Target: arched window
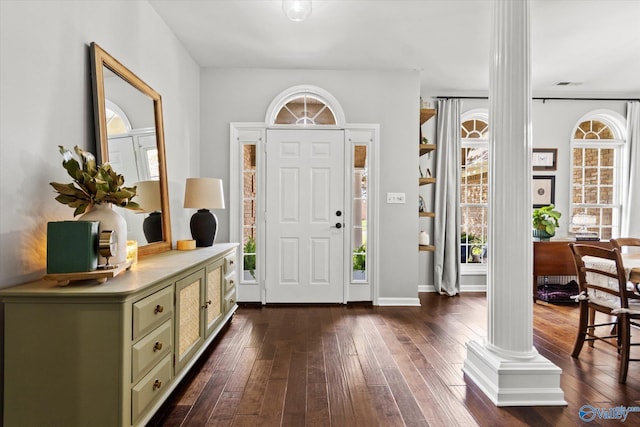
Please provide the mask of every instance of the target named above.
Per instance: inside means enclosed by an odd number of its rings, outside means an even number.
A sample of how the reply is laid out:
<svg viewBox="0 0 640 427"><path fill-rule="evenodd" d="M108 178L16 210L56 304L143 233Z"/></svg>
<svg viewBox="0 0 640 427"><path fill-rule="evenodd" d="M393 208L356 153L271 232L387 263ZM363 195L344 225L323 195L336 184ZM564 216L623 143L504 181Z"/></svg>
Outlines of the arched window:
<svg viewBox="0 0 640 427"><path fill-rule="evenodd" d="M106 125L107 131L107 135L111 136L129 133L132 129L130 121L122 109L116 104L109 100L105 100Z"/></svg>
<svg viewBox="0 0 640 427"><path fill-rule="evenodd" d="M486 252L488 217L488 163L489 159L488 146L489 131L487 110L482 109L475 109L462 114L461 121L461 162L460 185L461 233L461 263L466 264L474 263L479 264L486 263Z"/></svg>
<svg viewBox="0 0 640 427"><path fill-rule="evenodd" d="M572 133L571 218L571 232L595 232L600 239L610 239L618 236L620 223L620 193L621 189L620 168L622 164L622 149L624 145L624 119L616 113L602 110L588 114L577 123Z"/></svg>
<svg viewBox="0 0 640 427"><path fill-rule="evenodd" d="M330 107L323 101L312 95L306 94L294 98L286 102L277 114L275 120L275 124L315 125L336 125L336 119Z"/></svg>
<svg viewBox="0 0 640 427"><path fill-rule="evenodd" d="M275 98L267 110L266 124L271 125L325 126L341 126L345 123L344 114L337 100L328 92L318 87L305 85L303 86L295 86L284 91Z"/></svg>

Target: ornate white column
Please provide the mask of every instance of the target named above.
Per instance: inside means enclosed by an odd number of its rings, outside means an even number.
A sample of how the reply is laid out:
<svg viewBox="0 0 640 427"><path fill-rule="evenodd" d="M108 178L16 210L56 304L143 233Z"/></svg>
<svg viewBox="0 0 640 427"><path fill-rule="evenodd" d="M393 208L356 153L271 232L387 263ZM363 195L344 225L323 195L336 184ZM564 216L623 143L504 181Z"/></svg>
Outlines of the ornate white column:
<svg viewBox="0 0 640 427"><path fill-rule="evenodd" d="M463 370L497 406L566 405L560 385L561 370L539 354L533 345L532 293L531 174L531 128L530 113L531 107L529 21L529 0L494 0L493 9L489 107L490 125L489 259L487 292L488 310L487 340L483 342L472 341L467 344L467 356Z"/></svg>

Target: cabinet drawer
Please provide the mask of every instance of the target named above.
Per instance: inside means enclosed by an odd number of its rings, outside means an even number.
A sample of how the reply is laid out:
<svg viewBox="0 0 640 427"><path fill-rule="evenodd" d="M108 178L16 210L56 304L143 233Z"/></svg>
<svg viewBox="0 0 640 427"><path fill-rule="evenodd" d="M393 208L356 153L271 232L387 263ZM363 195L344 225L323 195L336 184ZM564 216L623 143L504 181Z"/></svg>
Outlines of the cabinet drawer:
<svg viewBox="0 0 640 427"><path fill-rule="evenodd" d="M236 292L235 287L233 290L225 294L224 305L224 313L227 313L236 303Z"/></svg>
<svg viewBox="0 0 640 427"><path fill-rule="evenodd" d="M225 285L224 292L225 294L229 292L233 289L235 288L236 282L236 277L235 273L225 277L224 282L224 287Z"/></svg>
<svg viewBox="0 0 640 427"><path fill-rule="evenodd" d="M133 387L131 397L132 420L135 425L138 419L152 402L160 396L164 394L164 390L168 388L171 377L171 359L170 354L165 356L159 364L154 367L152 371L141 380L137 385Z"/></svg>
<svg viewBox="0 0 640 427"><path fill-rule="evenodd" d="M135 340L147 333L163 322L172 317L173 311L173 286L169 286L133 304L133 339Z"/></svg>
<svg viewBox="0 0 640 427"><path fill-rule="evenodd" d="M226 256L225 255L224 262L224 272L225 276L226 276L236 271L236 252L234 251Z"/></svg>
<svg viewBox="0 0 640 427"><path fill-rule="evenodd" d="M172 322L169 320L132 346L132 380L134 382L144 374L166 354L170 353L172 348Z"/></svg>

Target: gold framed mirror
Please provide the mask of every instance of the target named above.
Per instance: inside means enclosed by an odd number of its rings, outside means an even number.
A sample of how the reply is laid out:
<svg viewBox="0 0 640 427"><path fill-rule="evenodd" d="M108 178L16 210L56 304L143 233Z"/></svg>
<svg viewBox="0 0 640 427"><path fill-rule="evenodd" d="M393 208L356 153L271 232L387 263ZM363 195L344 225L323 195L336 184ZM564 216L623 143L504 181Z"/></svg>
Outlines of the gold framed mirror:
<svg viewBox="0 0 640 427"><path fill-rule="evenodd" d="M142 206L143 210L136 213L126 209L117 208L127 222L128 240L136 240L138 244L138 253L140 257L171 250L172 246L165 149L161 95L93 41L90 45L97 158L99 163L109 162L117 172L124 176L127 185L138 187L137 196L134 200Z"/></svg>

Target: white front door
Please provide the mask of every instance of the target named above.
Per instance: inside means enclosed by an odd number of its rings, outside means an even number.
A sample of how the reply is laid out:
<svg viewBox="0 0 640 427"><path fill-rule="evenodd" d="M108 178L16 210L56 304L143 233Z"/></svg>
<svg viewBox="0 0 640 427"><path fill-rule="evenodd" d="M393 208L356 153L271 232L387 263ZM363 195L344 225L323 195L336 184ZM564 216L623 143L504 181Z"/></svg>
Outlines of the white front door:
<svg viewBox="0 0 640 427"><path fill-rule="evenodd" d="M267 130L266 154L266 303L338 303L344 301L343 269L344 233L344 130L290 130Z"/></svg>

